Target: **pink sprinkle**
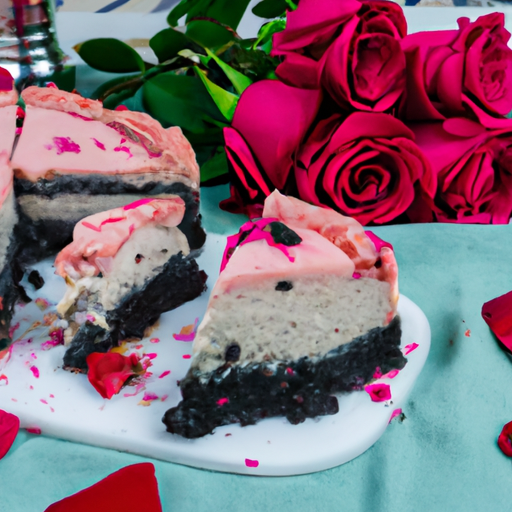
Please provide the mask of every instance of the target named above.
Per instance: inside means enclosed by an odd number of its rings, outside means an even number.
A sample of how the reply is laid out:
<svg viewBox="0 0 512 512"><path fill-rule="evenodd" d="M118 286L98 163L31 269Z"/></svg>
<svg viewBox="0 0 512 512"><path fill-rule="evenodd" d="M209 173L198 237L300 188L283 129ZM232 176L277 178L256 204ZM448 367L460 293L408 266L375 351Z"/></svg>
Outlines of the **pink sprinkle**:
<svg viewBox="0 0 512 512"><path fill-rule="evenodd" d="M54 395L52 394L49 395L50 398L54 398Z"/></svg>
<svg viewBox="0 0 512 512"><path fill-rule="evenodd" d="M359 279L361 278L361 274L358 272L354 272L352 276L355 279Z"/></svg>
<svg viewBox="0 0 512 512"><path fill-rule="evenodd" d="M100 227L101 227L106 224L112 223L116 223L127 219L124 217L111 217L101 222Z"/></svg>
<svg viewBox="0 0 512 512"><path fill-rule="evenodd" d="M15 398L11 398L11 399L13 402L17 402L19 401Z"/></svg>
<svg viewBox="0 0 512 512"><path fill-rule="evenodd" d="M398 369L394 369L382 376L382 378L387 378L392 379L396 377L400 372Z"/></svg>
<svg viewBox="0 0 512 512"><path fill-rule="evenodd" d="M40 402L47 405L49 403L44 399L40 399Z"/></svg>
<svg viewBox="0 0 512 512"><path fill-rule="evenodd" d="M416 343L411 343L413 344L409 344L404 347L404 355L407 355L416 349L419 345Z"/></svg>
<svg viewBox="0 0 512 512"><path fill-rule="evenodd" d="M381 367L376 367L376 369L373 376L373 379L378 379L382 377Z"/></svg>
<svg viewBox="0 0 512 512"><path fill-rule="evenodd" d="M143 344L139 344L135 346L135 349L140 350L142 347L143 349Z"/></svg>
<svg viewBox="0 0 512 512"><path fill-rule="evenodd" d="M12 326L11 326L8 332L9 337L12 338L16 330L20 327L20 323L19 322Z"/></svg>
<svg viewBox="0 0 512 512"><path fill-rule="evenodd" d="M17 127L15 130L15 134L17 135L21 135L22 131L22 127Z"/></svg>
<svg viewBox="0 0 512 512"><path fill-rule="evenodd" d="M156 353L149 353L144 355L147 355L145 356L152 360L156 358L158 354Z"/></svg>
<svg viewBox="0 0 512 512"><path fill-rule="evenodd" d="M389 420L388 424L391 423L391 422L393 419L394 418L401 415L402 413L402 409L400 408L396 408L392 413Z"/></svg>
<svg viewBox="0 0 512 512"><path fill-rule="evenodd" d="M133 157L129 148L125 146L117 146L119 147L115 147L114 150L116 152L121 152L121 151L126 153L129 155L128 158L129 159Z"/></svg>
<svg viewBox="0 0 512 512"><path fill-rule="evenodd" d="M8 377L6 375L2 374L1 376L0 374L0 385L8 385Z"/></svg>
<svg viewBox="0 0 512 512"><path fill-rule="evenodd" d="M181 357L184 359L190 359L191 357L191 355L187 354L186 354Z"/></svg>
<svg viewBox="0 0 512 512"><path fill-rule="evenodd" d="M57 150L57 155L67 152L75 153L77 154L81 152L81 149L79 145L71 140L69 137L53 137L53 141Z"/></svg>
<svg viewBox="0 0 512 512"><path fill-rule="evenodd" d="M96 139L95 138L91 138L97 147L104 151L106 150L105 145Z"/></svg>
<svg viewBox="0 0 512 512"><path fill-rule="evenodd" d="M155 393L151 392L146 392L144 395L142 400L146 401L150 401L157 400L158 398L158 397Z"/></svg>
<svg viewBox="0 0 512 512"><path fill-rule="evenodd" d="M119 105L114 109L117 111L125 111L130 110L124 105Z"/></svg>
<svg viewBox="0 0 512 512"><path fill-rule="evenodd" d="M57 340L49 340L45 342L44 341L41 345L41 348L44 350L48 350L60 344L61 343Z"/></svg>
<svg viewBox="0 0 512 512"><path fill-rule="evenodd" d="M168 395L164 395L159 399L163 402L168 398Z"/></svg>
<svg viewBox="0 0 512 512"><path fill-rule="evenodd" d="M229 403L229 399L227 398L221 398L215 403L220 407L224 405L224 404Z"/></svg>
<svg viewBox="0 0 512 512"><path fill-rule="evenodd" d="M97 227L86 221L82 221L82 225L87 228L94 230L94 231L101 232L101 227Z"/></svg>
<svg viewBox="0 0 512 512"><path fill-rule="evenodd" d="M125 143L127 139L125 138L121 138L120 143L121 144Z"/></svg>
<svg viewBox="0 0 512 512"><path fill-rule="evenodd" d="M141 383L137 385L134 393L124 393L123 396L126 397L130 397L134 396L138 394L144 389L145 389L145 385L142 383Z"/></svg>
<svg viewBox="0 0 512 512"><path fill-rule="evenodd" d="M286 371L289 375L293 375L294 373L293 369L289 367L288 368L287 366Z"/></svg>
<svg viewBox="0 0 512 512"><path fill-rule="evenodd" d="M50 406L50 410L52 413L55 412L54 408Z"/></svg>
<svg viewBox="0 0 512 512"><path fill-rule="evenodd" d="M57 85L53 82L47 82L46 87L49 88L58 89Z"/></svg>
<svg viewBox="0 0 512 512"><path fill-rule="evenodd" d="M170 374L171 373L170 370L167 370L163 372L159 377L160 378L162 378Z"/></svg>
<svg viewBox="0 0 512 512"><path fill-rule="evenodd" d="M95 320L94 316L93 316L89 314L87 314L86 317L87 320L93 323Z"/></svg>
<svg viewBox="0 0 512 512"><path fill-rule="evenodd" d="M26 431L32 434L40 435L42 433L40 428L38 427L28 427L30 428L25 428Z"/></svg>
<svg viewBox="0 0 512 512"><path fill-rule="evenodd" d="M35 366L31 366L30 369L33 374L35 378L39 378L39 371L37 367Z"/></svg>
<svg viewBox="0 0 512 512"><path fill-rule="evenodd" d="M158 338L151 338L150 341L150 343L159 343L160 341L160 339Z"/></svg>
<svg viewBox="0 0 512 512"><path fill-rule="evenodd" d="M35 388L31 385L30 384L29 389L33 390Z"/></svg>
<svg viewBox="0 0 512 512"><path fill-rule="evenodd" d="M251 467L255 468L259 466L259 461L257 460L253 460L246 458L245 460L245 464L247 467Z"/></svg>
<svg viewBox="0 0 512 512"><path fill-rule="evenodd" d="M376 384L371 384L364 387L364 390L369 394L372 401L375 402L381 402L386 401L391 399L391 393L389 384L379 383L374 383Z"/></svg>
<svg viewBox="0 0 512 512"><path fill-rule="evenodd" d="M134 209L151 202L154 199L150 198L144 198L146 199L141 199L124 206L123 209L126 210Z"/></svg>
<svg viewBox="0 0 512 512"><path fill-rule="evenodd" d="M31 353L30 356L32 359L37 359L37 355L36 357L35 353Z"/></svg>
<svg viewBox="0 0 512 512"><path fill-rule="evenodd" d="M471 330L469 329L468 328L465 332L465 336L468 337L470 337L471 333Z"/></svg>

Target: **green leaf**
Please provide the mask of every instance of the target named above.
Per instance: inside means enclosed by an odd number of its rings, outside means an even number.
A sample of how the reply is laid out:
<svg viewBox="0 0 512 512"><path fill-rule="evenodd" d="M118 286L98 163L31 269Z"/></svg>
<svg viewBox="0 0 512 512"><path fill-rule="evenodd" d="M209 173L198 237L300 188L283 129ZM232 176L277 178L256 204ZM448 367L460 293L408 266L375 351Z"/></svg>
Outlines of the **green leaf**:
<svg viewBox="0 0 512 512"><path fill-rule="evenodd" d="M270 54L272 47L272 38L273 34L283 31L286 27L286 21L282 19L278 19L265 24L259 30L257 38L252 47L255 50L260 46L266 54Z"/></svg>
<svg viewBox="0 0 512 512"><path fill-rule="evenodd" d="M135 78L140 77L140 75L136 75L132 74L133 75L128 75L117 77L102 84L91 94L91 99L99 99L103 97L105 93L114 87L134 79Z"/></svg>
<svg viewBox="0 0 512 512"><path fill-rule="evenodd" d="M176 26L180 18L187 14L187 22L192 21L196 17L200 17L211 18L236 30L246 10L250 0L182 0L170 13L167 19L169 25Z"/></svg>
<svg viewBox="0 0 512 512"><path fill-rule="evenodd" d="M220 132L220 128L212 127L205 119L205 115L222 122L223 116L203 85L200 79L194 76L177 75L171 72L166 72L152 78L144 84L142 93L144 104L148 112L165 126L178 126L194 134L208 134L212 132Z"/></svg>
<svg viewBox="0 0 512 512"><path fill-rule="evenodd" d="M207 55L213 59L219 66L233 85L236 92L241 95L246 88L253 83L251 79L246 76L233 68L218 57L213 53L206 48Z"/></svg>
<svg viewBox="0 0 512 512"><path fill-rule="evenodd" d="M209 0L206 1L202 0L181 0L181 2L171 10L167 18L167 21L170 26L173 27L177 26L179 19L186 15L192 8L196 6L204 3L209 4Z"/></svg>
<svg viewBox="0 0 512 512"><path fill-rule="evenodd" d="M187 24L187 28L186 32L187 36L204 47L211 48L220 47L235 39L235 35L225 27L209 20L194 20Z"/></svg>
<svg viewBox="0 0 512 512"><path fill-rule="evenodd" d="M221 88L207 78L206 73L196 67L194 69L206 88L208 92L220 111L227 121L231 122L238 102L238 96L235 95Z"/></svg>
<svg viewBox="0 0 512 512"><path fill-rule="evenodd" d="M198 52L203 53L204 51L201 46L196 43L189 37L183 33L172 28L168 28L161 31L151 38L149 44L155 53L159 61L160 62L164 62L177 56L177 53L185 49L189 49L197 53Z"/></svg>
<svg viewBox="0 0 512 512"><path fill-rule="evenodd" d="M113 38L99 38L97 39L92 39L77 45L74 48L83 60L90 66L101 71L122 73L137 72L145 72L145 66L142 58L134 49L121 41Z"/></svg>
<svg viewBox="0 0 512 512"><path fill-rule="evenodd" d="M201 183L203 183L228 173L228 167L226 154L224 148L220 146L214 156L201 166L200 172L201 176Z"/></svg>
<svg viewBox="0 0 512 512"><path fill-rule="evenodd" d="M252 9L252 13L259 17L269 19L275 18L280 16L284 14L288 5L286 0L264 0L259 3Z"/></svg>

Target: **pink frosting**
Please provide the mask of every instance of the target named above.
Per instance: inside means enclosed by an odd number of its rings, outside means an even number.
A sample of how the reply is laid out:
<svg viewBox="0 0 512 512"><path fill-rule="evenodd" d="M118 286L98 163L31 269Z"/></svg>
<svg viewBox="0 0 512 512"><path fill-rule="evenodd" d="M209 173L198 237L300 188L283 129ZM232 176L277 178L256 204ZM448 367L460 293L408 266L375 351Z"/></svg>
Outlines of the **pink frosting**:
<svg viewBox="0 0 512 512"><path fill-rule="evenodd" d="M85 218L76 225L73 234L73 242L62 250L57 256L55 263L56 273L64 278L68 275L74 279L86 276L95 276L102 272L108 272L112 259L136 230L149 225L161 225L167 227L174 227L180 225L185 212L185 203L180 197L160 199L146 199L118 208L96 214Z"/></svg>
<svg viewBox="0 0 512 512"><path fill-rule="evenodd" d="M228 247L231 253L216 285L215 293L231 290L235 287L258 282L264 277L276 278L280 280L295 276L319 273L323 273L356 278L371 278L390 283L390 300L392 307L387 322L391 321L395 314L398 297L398 270L393 251L387 243L380 241L378 249L372 239L367 235L359 222L329 209L312 206L298 199L284 196L276 190L265 200L262 218L280 221L297 233L303 241L295 246L285 246L286 252L264 239L258 239L249 243L241 244L233 251L234 247ZM229 240L236 240L230 236Z"/></svg>
<svg viewBox="0 0 512 512"><path fill-rule="evenodd" d="M165 128L147 114L128 110L114 111L104 109L100 102L84 98L79 95L52 88L29 87L23 91L22 97L26 104L26 116L22 134L13 157L13 164L16 174L34 182L43 177L50 178L55 173L143 173L165 171L188 178L194 187L199 186L199 169L192 148L178 127ZM80 151L59 152L56 148L56 140L72 141Z"/></svg>

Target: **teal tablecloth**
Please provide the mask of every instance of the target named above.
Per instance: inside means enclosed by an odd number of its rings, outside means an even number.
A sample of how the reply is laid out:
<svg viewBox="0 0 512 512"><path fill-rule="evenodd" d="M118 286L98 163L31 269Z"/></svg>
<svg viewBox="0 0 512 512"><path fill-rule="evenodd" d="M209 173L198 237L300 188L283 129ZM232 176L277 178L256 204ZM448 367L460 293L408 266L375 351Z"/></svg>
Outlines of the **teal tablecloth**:
<svg viewBox="0 0 512 512"><path fill-rule="evenodd" d="M408 511L508 511L512 509L512 463L497 449L496 440L503 424L512 420L512 363L500 349L480 315L481 306L486 301L512 289L512 226L466 226L432 224L385 227L374 229L378 235L393 243L399 264L401 292L418 304L428 316L432 330L432 348L425 367L404 409L406 417L402 424L395 419L380 440L364 454L343 466L315 474L292 477L251 477L211 472L153 460L165 512L259 511L300 512L316 510L369 512ZM0 512L42 512L49 504L92 484L123 466L144 460L136 456L28 434L22 430L8 455L0 463ZM210 232L225 233L232 231L244 218L221 213L216 206L218 199L227 196L227 186L203 191L203 210L205 225Z"/></svg>

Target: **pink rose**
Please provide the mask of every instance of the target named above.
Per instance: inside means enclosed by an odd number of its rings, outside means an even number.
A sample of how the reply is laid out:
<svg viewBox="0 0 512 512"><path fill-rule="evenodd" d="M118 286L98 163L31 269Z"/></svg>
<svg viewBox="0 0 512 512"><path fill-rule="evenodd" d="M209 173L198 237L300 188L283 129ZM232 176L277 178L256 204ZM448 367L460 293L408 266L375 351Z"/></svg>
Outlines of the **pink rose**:
<svg viewBox="0 0 512 512"><path fill-rule="evenodd" d="M441 123L419 123L412 126L418 145L429 159L438 179L438 188L435 200L435 215L439 221L466 223L508 223L512 210L512 121L508 121L509 127L495 130L486 129L478 123L462 118L453 118Z"/></svg>
<svg viewBox="0 0 512 512"><path fill-rule="evenodd" d="M338 114L318 123L298 154L295 173L299 197L313 204L328 206L344 214L355 218L364 225L370 223L380 224L392 221L404 213L413 223L432 220L432 201L436 188L436 182L428 161L415 143L413 133L399 120L387 114L374 114L357 112L348 116L344 121Z"/></svg>
<svg viewBox="0 0 512 512"><path fill-rule="evenodd" d="M224 128L225 147L230 169L230 177L234 186L231 192L231 199L222 203L222 207L230 211L245 211L256 214L262 210L252 208L246 211L246 205L262 204L265 197L275 189L284 190L294 163L294 155L306 132L317 114L321 99L321 91L301 89L288 86L276 80L265 80L256 83L247 88L241 96L235 112L231 128Z"/></svg>
<svg viewBox="0 0 512 512"><path fill-rule="evenodd" d="M275 34L273 44L273 55L284 55L284 60L275 71L284 82L300 87L311 88L324 87L342 108L381 112L392 108L405 90L405 58L399 41L406 33L406 23L402 10L397 4L383 0L351 1L335 2L302 0L297 10L288 13L287 28L282 32ZM307 23L313 9L312 3L320 13L323 23L313 31L312 25Z"/></svg>
<svg viewBox="0 0 512 512"><path fill-rule="evenodd" d="M407 60L407 99L403 112L406 118L412 120L439 120L456 116L466 116L469 109L485 126L494 127L493 116L504 116L512 110L512 50L506 46L511 34L504 28L504 15L499 12L480 17L473 24L466 18L459 18L459 30L421 32L407 36L402 42Z"/></svg>

